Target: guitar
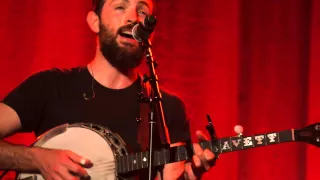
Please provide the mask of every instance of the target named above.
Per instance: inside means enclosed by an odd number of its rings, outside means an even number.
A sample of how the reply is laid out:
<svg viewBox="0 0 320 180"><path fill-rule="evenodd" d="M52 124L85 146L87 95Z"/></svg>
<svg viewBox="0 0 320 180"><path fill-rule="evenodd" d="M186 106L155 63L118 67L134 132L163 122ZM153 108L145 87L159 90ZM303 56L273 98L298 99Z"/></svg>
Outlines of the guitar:
<svg viewBox="0 0 320 180"><path fill-rule="evenodd" d="M149 154L148 151L136 153L128 153L125 143L118 134L114 133L107 128L97 125L80 123L78 124L66 124L53 128L39 137L33 146L56 149L66 149L74 152L89 159L94 163L93 167L86 169L92 180L107 179L105 180L124 179L122 175L146 168L148 168L148 158ZM320 123L316 123L301 129L294 129L277 132L273 132L248 136L240 136L228 137L214 140L199 142L202 148L208 148L217 155L240 150L271 145L288 142L303 142L320 147ZM179 146L170 148L166 148L158 150L154 150L153 166L155 167L179 161L189 160L193 157L192 144L188 146ZM43 180L42 174L18 173L16 179L35 180Z"/></svg>

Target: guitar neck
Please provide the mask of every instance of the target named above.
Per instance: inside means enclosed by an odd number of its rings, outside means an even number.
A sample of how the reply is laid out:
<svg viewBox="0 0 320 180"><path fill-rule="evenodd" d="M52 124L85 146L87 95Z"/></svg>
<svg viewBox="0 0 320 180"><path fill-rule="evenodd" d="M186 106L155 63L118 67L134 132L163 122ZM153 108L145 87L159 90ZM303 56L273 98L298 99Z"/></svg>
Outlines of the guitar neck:
<svg viewBox="0 0 320 180"><path fill-rule="evenodd" d="M202 148L208 149L217 154L219 154L252 148L257 147L265 146L269 145L295 141L295 130L285 130L287 131L276 132L263 134L259 134L251 136L247 136L239 137L238 136L219 139L215 141L204 141L199 143ZM153 166L160 166L165 164L187 160L191 159L194 153L192 145L187 146L181 146L173 147L169 149L155 150L154 153ZM146 168L148 167L148 161L149 151L134 153L128 155L118 156L116 157L117 165L117 173L126 173L128 172Z"/></svg>

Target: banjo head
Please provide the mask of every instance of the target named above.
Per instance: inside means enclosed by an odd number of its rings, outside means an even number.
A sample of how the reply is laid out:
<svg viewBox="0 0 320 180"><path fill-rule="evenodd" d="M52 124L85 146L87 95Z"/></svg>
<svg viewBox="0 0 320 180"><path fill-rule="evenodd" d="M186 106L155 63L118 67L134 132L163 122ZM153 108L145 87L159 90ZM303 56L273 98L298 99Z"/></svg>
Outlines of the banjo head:
<svg viewBox="0 0 320 180"><path fill-rule="evenodd" d="M121 155L128 154L125 144L121 137L108 129L98 125L81 123L79 124L65 124L52 129L42 135L38 138L36 142L33 146L41 147L45 148L65 150L69 150L92 161L93 166L89 168L85 168L92 180L113 180L117 179L117 166L115 158L117 155ZM40 174L20 173L17 175L17 179L28 179L45 180Z"/></svg>

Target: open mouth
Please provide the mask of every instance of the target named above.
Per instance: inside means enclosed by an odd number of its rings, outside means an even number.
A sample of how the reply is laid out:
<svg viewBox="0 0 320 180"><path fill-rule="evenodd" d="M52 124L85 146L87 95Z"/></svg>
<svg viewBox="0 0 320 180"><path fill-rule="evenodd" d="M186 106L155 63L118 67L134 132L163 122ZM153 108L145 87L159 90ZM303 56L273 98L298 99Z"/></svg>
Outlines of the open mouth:
<svg viewBox="0 0 320 180"><path fill-rule="evenodd" d="M119 32L119 35L126 38L134 39L131 33L132 32L125 31L123 32Z"/></svg>

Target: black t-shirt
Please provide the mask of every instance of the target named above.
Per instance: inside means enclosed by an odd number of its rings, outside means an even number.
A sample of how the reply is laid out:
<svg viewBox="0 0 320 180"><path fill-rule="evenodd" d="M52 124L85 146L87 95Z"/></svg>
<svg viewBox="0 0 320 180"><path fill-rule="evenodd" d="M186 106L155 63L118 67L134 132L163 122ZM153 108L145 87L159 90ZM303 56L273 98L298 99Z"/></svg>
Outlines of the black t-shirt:
<svg viewBox="0 0 320 180"><path fill-rule="evenodd" d="M128 146L129 151L138 152L140 148L137 142L138 124L135 119L139 116L139 103L137 99L137 92L141 91L140 83L137 81L127 88L119 90L110 89L103 86L97 82L94 83L95 98L91 100L85 100L82 93L87 93L90 98L92 91L92 82L93 78L86 67L79 67L67 70L53 69L40 72L31 76L9 94L2 102L6 104L14 109L20 117L22 126L22 131L26 132L34 131L37 136L56 126L67 123L92 123L101 125L107 127L114 132L119 134ZM172 142L184 141L190 139L189 126L183 103L179 98L165 91L162 91L164 112ZM149 133L146 129L145 133Z"/></svg>

